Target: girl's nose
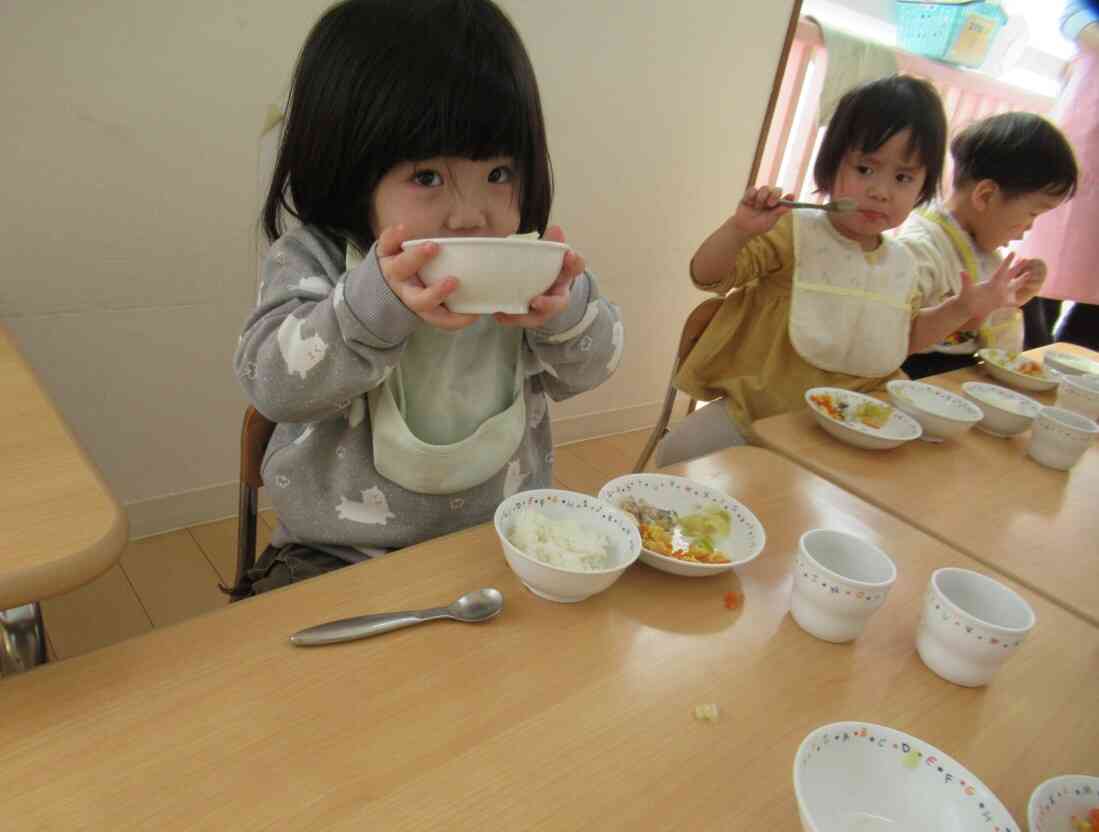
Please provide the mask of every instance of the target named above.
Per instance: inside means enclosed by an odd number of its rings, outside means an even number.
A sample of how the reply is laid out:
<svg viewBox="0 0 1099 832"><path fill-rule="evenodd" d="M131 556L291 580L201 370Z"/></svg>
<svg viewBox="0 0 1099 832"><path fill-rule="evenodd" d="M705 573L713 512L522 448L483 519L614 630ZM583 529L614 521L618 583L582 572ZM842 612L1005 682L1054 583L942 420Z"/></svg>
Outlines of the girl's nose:
<svg viewBox="0 0 1099 832"><path fill-rule="evenodd" d="M464 198L460 195L454 195L446 223L447 230L455 232L466 231L481 228L487 223L485 213L479 205L473 200Z"/></svg>

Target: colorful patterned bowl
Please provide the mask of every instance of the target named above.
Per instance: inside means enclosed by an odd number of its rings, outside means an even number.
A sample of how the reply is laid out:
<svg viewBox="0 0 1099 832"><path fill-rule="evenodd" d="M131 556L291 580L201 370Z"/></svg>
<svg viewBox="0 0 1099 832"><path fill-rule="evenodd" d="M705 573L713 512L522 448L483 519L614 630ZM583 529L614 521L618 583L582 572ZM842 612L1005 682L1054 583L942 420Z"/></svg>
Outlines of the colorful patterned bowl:
<svg viewBox="0 0 1099 832"><path fill-rule="evenodd" d="M815 728L804 740L795 755L793 773L795 793L804 832L967 832L973 830L1020 832L1020 828L994 794L960 763L928 743L895 729L864 722L839 722Z"/></svg>
<svg viewBox="0 0 1099 832"><path fill-rule="evenodd" d="M1064 775L1047 780L1033 791L1028 804L1028 823L1030 832L1065 832L1072 829L1070 824L1073 817L1084 819L1090 810L1099 808L1099 777L1084 775Z"/></svg>
<svg viewBox="0 0 1099 832"><path fill-rule="evenodd" d="M804 395L805 400L818 424L829 434L846 443L856 447L873 450L889 449L921 437L923 430L921 425L908 414L893 408L888 421L880 428L871 427L856 420L845 420L834 418L821 406L812 400L816 396L829 395L838 403L853 407L868 402L881 405L880 401L870 396L840 388L819 387L807 390Z"/></svg>
<svg viewBox="0 0 1099 832"><path fill-rule="evenodd" d="M611 480L599 491L599 499L617 508L625 498L642 500L657 508L673 511L682 516L696 512L710 504L716 504L729 513L731 520L730 534L713 540L714 548L727 554L731 562L727 564L710 564L685 561L660 554L642 547L640 561L654 568L672 574L690 577L703 577L730 571L755 559L763 550L766 538L762 524L748 508L723 492L684 477L656 474L631 474Z"/></svg>
<svg viewBox="0 0 1099 832"><path fill-rule="evenodd" d="M936 386L922 382L896 379L888 382L886 386L890 399L895 406L919 421L925 435L945 439L956 438L981 421L983 413L979 407L962 397Z"/></svg>
<svg viewBox="0 0 1099 832"><path fill-rule="evenodd" d="M547 600L565 603L582 601L610 587L638 557L640 550L640 537L636 525L626 514L590 495L555 489L537 489L518 493L504 500L495 511L494 524L508 565L531 592ZM548 564L524 552L511 543L509 538L519 514L528 509L540 512L551 520L565 518L602 533L610 541L612 566L598 571L573 570Z"/></svg>

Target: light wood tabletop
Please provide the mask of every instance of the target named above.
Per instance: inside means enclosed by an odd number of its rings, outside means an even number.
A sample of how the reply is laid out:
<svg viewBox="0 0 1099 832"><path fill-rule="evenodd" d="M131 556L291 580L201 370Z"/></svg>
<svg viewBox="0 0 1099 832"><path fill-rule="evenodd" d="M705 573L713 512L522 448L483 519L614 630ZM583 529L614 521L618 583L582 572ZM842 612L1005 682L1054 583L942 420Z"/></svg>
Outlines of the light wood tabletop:
<svg viewBox="0 0 1099 832"><path fill-rule="evenodd" d="M677 469L737 496L757 514L768 533L765 550L738 577L680 578L637 564L606 592L573 606L543 601L523 588L505 564L493 527L482 526L319 578L5 681L0 729L0 818L11 829L456 830L591 829L798 830L791 774L795 750L810 729L843 719L885 724L913 734L960 760L1001 798L1021 825L1032 788L1055 774L1093 769L1099 737L1094 681L1099 673L1099 629L1022 589L1039 617L1034 633L986 689L956 688L925 669L913 647L923 590L934 567L976 565L972 560L794 464L759 448L736 448ZM858 642L828 644L803 633L787 614L793 554L800 533L817 525L853 531L881 544L898 563L899 581ZM438 622L348 644L308 649L289 646L288 634L321 621L374 612L434 606L480 586L497 586L507 599L501 616L480 625ZM716 723L695 719L694 706L713 703L721 709ZM744 593L740 609L727 610L723 596L733 590Z"/></svg>
<svg viewBox="0 0 1099 832"><path fill-rule="evenodd" d="M67 427L7 331L0 325L0 457L5 475L0 483L0 610L35 602L67 592L101 575L116 562L127 540L126 516L96 470Z"/></svg>
<svg viewBox="0 0 1099 832"><path fill-rule="evenodd" d="M851 447L823 432L807 409L761 420L752 427L764 445L1026 585L1096 624L1099 620L1099 448L1095 444L1069 473L1048 468L1025 455L1031 432L1007 439L994 437L973 428L958 439L937 444L917 440L884 452ZM1000 384L974 367L921 380L958 392L965 381L980 380ZM1044 404L1053 404L1057 391L1025 394ZM1083 348L1058 344L1055 348L1099 358ZM1050 347L1028 352L1038 356Z"/></svg>

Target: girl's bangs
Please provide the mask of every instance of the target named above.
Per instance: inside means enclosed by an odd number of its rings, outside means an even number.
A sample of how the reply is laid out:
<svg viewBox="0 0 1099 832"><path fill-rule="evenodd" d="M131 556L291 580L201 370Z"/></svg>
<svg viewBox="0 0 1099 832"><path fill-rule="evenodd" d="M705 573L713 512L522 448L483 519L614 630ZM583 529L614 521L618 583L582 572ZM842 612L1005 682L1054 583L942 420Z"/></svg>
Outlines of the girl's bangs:
<svg viewBox="0 0 1099 832"><path fill-rule="evenodd" d="M512 156L517 162L529 158L532 153L531 120L527 105L510 79L462 74L458 73L449 83L438 85L422 99L422 105L408 132L404 147L408 159L413 161L438 156L458 156L478 160L501 156Z"/></svg>

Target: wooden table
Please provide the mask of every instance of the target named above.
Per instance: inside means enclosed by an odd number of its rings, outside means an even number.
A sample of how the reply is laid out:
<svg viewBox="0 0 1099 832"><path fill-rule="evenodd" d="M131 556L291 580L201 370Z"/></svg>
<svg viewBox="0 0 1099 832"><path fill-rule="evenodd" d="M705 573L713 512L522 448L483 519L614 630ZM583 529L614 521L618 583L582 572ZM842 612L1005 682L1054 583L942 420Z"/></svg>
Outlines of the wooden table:
<svg viewBox="0 0 1099 832"><path fill-rule="evenodd" d="M4 328L0 325L0 457L4 475L0 481L0 610L33 604L37 615L37 601L67 592L101 575L116 562L128 538L126 517L95 468L76 441Z"/></svg>
<svg viewBox="0 0 1099 832"><path fill-rule="evenodd" d="M1093 446L1069 473L1042 466L1024 454L1031 432L1006 440L971 429L958 440L935 444L917 441L886 451L859 450L835 439L818 427L808 409L761 420L753 428L763 444L1025 585L1095 623L1099 621L1099 446ZM923 380L960 393L962 382L973 380L995 381L973 367ZM1098 355L1076 346L1059 344L1052 347L1099 359ZM1026 394L1045 404L1053 404L1057 391ZM1051 347L1027 353L1037 356Z"/></svg>
<svg viewBox="0 0 1099 832"><path fill-rule="evenodd" d="M967 764L1022 821L1031 790L1053 774L1094 769L1099 736L1094 681L1099 670L1099 630L1026 591L1040 622L1029 640L987 689L956 688L925 669L914 650L914 634L924 587L933 568L974 561L769 451L742 447L679 469L733 493L758 513L769 537L763 554L737 577L679 578L637 564L607 592L576 605L541 601L522 587L503 561L494 530L486 525L241 603L148 635L15 677L4 685L0 740L0 800L5 824L11 829L456 830L591 829L798 830L791 776L793 756L803 736L820 724L851 719L887 724L919 736ZM793 553L798 536L813 525L852 530L883 544L899 565L899 582L858 643L834 646L806 635L787 615ZM480 586L497 586L507 598L502 615L482 625L440 622L345 645L307 649L290 647L287 634L324 620L377 611L432 606ZM721 706L717 723L697 721L692 708L707 702ZM733 588L745 593L740 610L726 610L722 597Z"/></svg>

